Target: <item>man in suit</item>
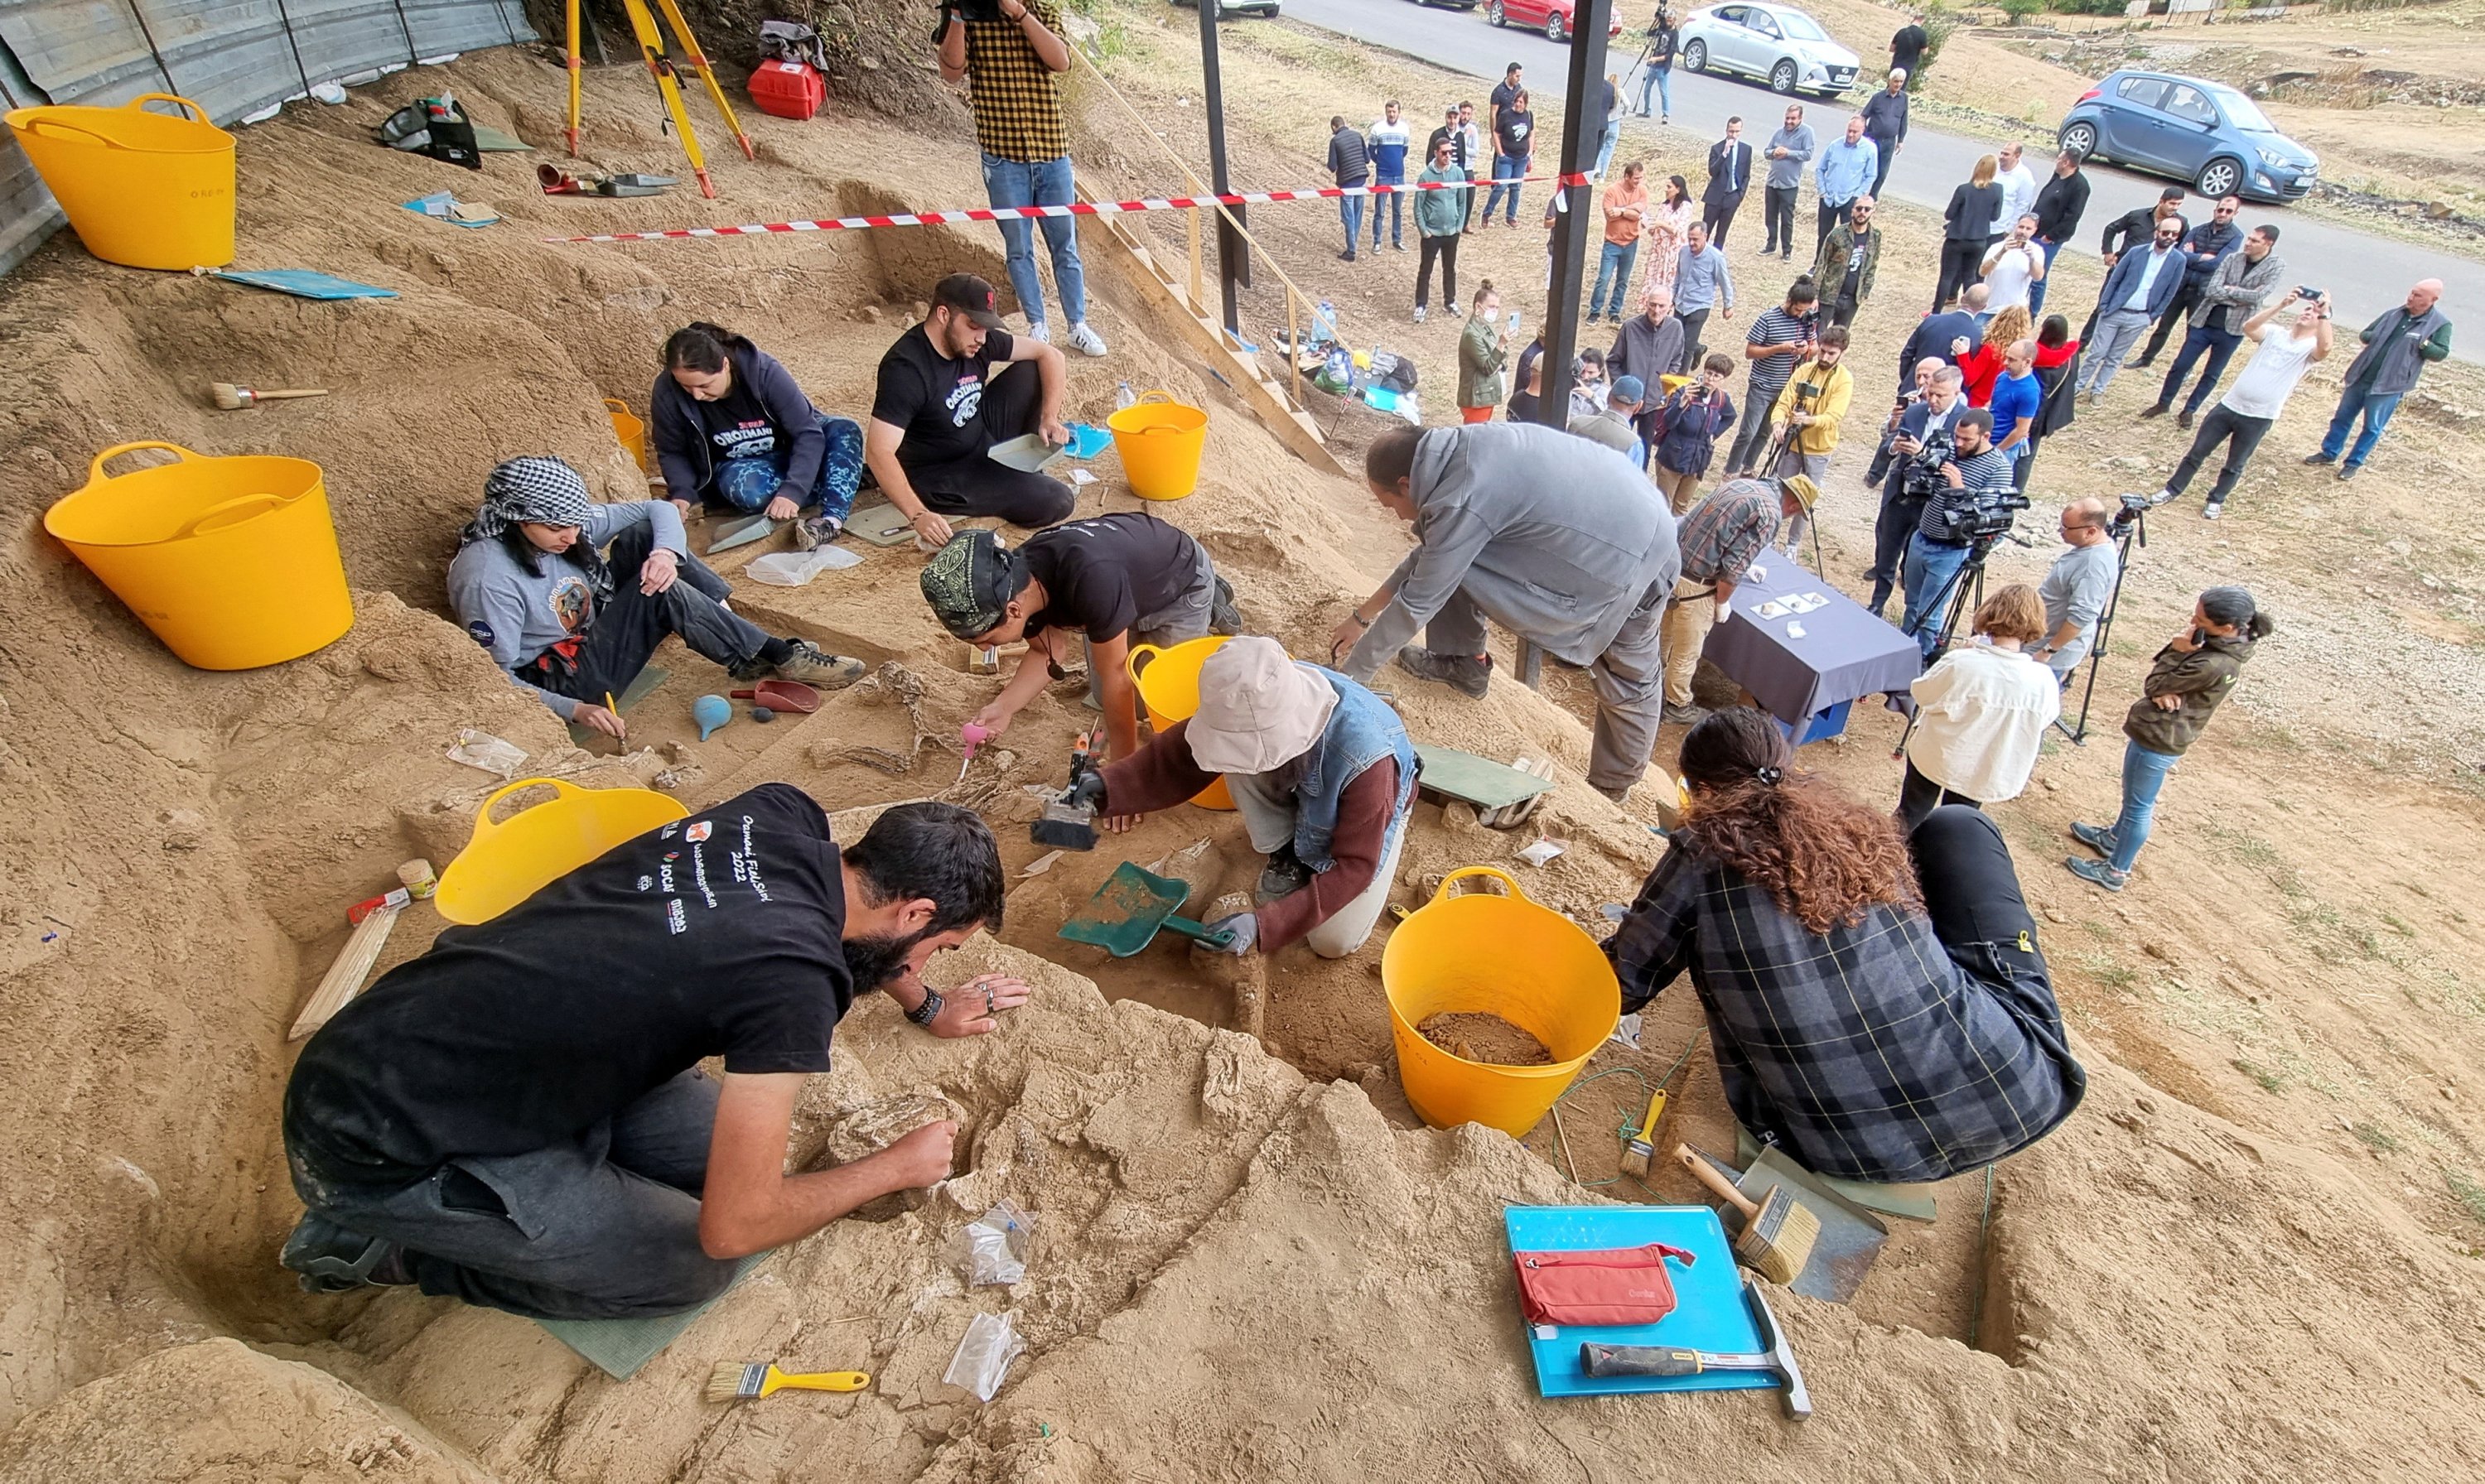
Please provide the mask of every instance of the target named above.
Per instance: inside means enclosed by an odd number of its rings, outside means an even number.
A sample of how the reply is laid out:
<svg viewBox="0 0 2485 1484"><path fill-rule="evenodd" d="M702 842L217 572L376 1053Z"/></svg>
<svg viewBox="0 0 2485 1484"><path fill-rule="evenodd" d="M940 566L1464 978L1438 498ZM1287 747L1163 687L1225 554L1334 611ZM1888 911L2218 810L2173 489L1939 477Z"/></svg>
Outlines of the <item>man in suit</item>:
<svg viewBox="0 0 2485 1484"><path fill-rule="evenodd" d="M2184 267L2179 216L2158 219L2148 251L2131 250L2120 253L2108 275L2095 310L2095 339L2082 348L2089 358L2081 388L2094 406L2121 365L2124 353L2173 300L2182 281Z"/></svg>
<svg viewBox="0 0 2485 1484"><path fill-rule="evenodd" d="M1906 342L1899 357L1898 375L1902 385L1909 379L1918 361L1935 357L1956 367L1980 342L1981 334L1979 321L1987 301L1986 286L1979 283L1963 290L1956 310L1925 315Z"/></svg>
<svg viewBox="0 0 2485 1484"><path fill-rule="evenodd" d="M1703 223L1710 242L1722 251L1730 226L1752 181L1753 147L1741 141L1742 121L1738 115L1728 120L1724 137L1708 151L1708 176L1703 199Z"/></svg>
<svg viewBox="0 0 2485 1484"><path fill-rule="evenodd" d="M2180 241L2187 259L2184 283L2133 366L2149 366L2178 323L2188 318L2203 299L2219 267L2242 245L2244 233L2234 223L2242 202L2231 194L2215 202L2211 221L2190 229Z"/></svg>
<svg viewBox="0 0 2485 1484"><path fill-rule="evenodd" d="M1898 586L1907 541L1919 526L1929 492L1924 472L1913 472L1918 457L1932 442L1951 433L1967 405L1963 391L1963 375L1954 364L1935 368L1923 397L1904 406L1891 447L1893 457L1885 474L1880 511L1876 519L1874 565L1868 575L1873 583L1870 606L1876 616L1882 615L1892 592Z"/></svg>

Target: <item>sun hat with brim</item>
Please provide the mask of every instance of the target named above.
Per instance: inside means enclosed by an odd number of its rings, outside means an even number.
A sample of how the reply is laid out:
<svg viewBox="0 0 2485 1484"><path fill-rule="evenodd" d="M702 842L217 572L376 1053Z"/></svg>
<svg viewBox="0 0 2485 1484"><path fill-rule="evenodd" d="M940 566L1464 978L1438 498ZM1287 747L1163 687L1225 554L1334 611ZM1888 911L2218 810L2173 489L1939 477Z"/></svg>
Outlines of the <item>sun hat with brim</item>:
<svg viewBox="0 0 2485 1484"><path fill-rule="evenodd" d="M1809 513L1815 506L1819 495L1817 487L1812 479L1802 473L1785 477L1778 482L1783 493L1793 495L1804 510Z"/></svg>
<svg viewBox="0 0 2485 1484"><path fill-rule="evenodd" d="M1292 660L1274 639L1242 636L1224 644L1203 664L1199 674L1200 707L1188 723L1187 736L1197 766L1214 773L1264 773L1307 752L1323 735L1339 699L1333 688L1316 671Z"/></svg>
<svg viewBox="0 0 2485 1484"><path fill-rule="evenodd" d="M991 530L975 529L960 532L924 566L918 580L921 590L939 621L956 637L971 641L1002 624L1006 605L1019 589L1022 557L1000 544Z"/></svg>

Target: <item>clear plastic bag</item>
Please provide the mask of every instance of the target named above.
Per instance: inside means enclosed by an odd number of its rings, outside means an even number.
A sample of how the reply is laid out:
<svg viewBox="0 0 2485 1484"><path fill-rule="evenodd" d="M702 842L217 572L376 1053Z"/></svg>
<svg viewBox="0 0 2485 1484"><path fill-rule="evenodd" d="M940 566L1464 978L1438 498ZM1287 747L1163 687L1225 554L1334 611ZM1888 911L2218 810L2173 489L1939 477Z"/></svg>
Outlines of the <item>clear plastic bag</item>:
<svg viewBox="0 0 2485 1484"><path fill-rule="evenodd" d="M962 1388L983 1402L991 1401L1002 1385L1009 1365L1026 1347L1014 1327L1014 1311L999 1314L978 1313L970 1322L942 1379L945 1383Z"/></svg>
<svg viewBox="0 0 2485 1484"><path fill-rule="evenodd" d="M754 580L771 585L804 586L821 572L854 566L861 561L860 553L841 547L822 546L810 552L773 553L756 558L745 570Z"/></svg>
<svg viewBox="0 0 2485 1484"><path fill-rule="evenodd" d="M1005 1200L997 1202L985 1215L965 1228L965 1266L969 1285L1012 1285L1024 1279L1031 1232L1031 1220L1012 1202Z"/></svg>
<svg viewBox="0 0 2485 1484"><path fill-rule="evenodd" d="M460 731L457 742L446 754L450 760L493 773L505 780L514 778L529 755L516 745L495 736L477 729L467 728Z"/></svg>

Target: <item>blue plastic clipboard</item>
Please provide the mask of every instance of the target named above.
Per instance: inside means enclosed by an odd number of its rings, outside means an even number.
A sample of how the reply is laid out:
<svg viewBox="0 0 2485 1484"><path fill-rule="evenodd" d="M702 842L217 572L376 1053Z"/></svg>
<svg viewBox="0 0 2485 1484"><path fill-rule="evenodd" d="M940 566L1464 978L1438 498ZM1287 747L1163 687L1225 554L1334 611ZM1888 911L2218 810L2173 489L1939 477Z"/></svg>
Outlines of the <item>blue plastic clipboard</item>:
<svg viewBox="0 0 2485 1484"><path fill-rule="evenodd" d="M1661 1242L1688 1250L1697 1256L1693 1265L1668 1264L1679 1301L1675 1311L1658 1324L1617 1327L1559 1327L1551 1339L1540 1337L1533 1326L1525 1326L1541 1393L1545 1397L1667 1391L1775 1388L1776 1379L1764 1372L1720 1371L1686 1377L1588 1377L1579 1366L1579 1345L1584 1341L1636 1345L1668 1345L1716 1352L1750 1352L1761 1349L1758 1327L1749 1310L1728 1239L1714 1211L1705 1205L1664 1206L1505 1206L1506 1229L1513 1252L1600 1250Z"/></svg>

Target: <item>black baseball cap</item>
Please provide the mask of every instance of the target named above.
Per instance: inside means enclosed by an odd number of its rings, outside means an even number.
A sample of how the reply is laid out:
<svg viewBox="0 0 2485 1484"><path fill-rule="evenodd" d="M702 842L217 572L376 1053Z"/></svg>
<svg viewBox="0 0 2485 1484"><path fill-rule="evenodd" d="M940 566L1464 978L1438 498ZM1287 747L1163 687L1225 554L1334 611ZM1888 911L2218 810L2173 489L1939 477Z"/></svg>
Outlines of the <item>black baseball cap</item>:
<svg viewBox="0 0 2485 1484"><path fill-rule="evenodd" d="M995 308L997 292L988 282L975 275L962 273L944 277L934 288L932 297L934 305L946 307L964 315L973 323L987 330L1001 329L1005 323Z"/></svg>

